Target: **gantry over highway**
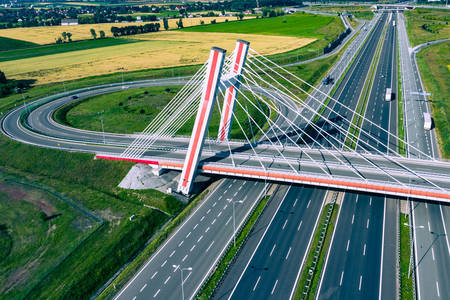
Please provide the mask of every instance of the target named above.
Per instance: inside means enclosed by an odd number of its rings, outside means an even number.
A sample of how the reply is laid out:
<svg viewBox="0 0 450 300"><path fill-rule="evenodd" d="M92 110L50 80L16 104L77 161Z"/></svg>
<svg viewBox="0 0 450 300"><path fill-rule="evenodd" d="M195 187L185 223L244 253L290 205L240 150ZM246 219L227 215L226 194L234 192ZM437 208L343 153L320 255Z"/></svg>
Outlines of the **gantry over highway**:
<svg viewBox="0 0 450 300"><path fill-rule="evenodd" d="M303 184L408 197L446 202L450 202L450 163L437 160L367 119L352 108L344 105L306 82L291 72L251 49L248 42L238 40L232 55L226 56L224 49L212 47L209 59L150 124L120 155L97 154L96 158L131 161L153 165L157 168L182 170L177 191L189 195L198 172ZM203 151L213 108L220 93L224 98L223 107L218 106L221 117L218 140L206 142L208 149ZM187 123L196 114L191 137L187 140L175 138L177 131ZM252 137L245 133L244 126L235 116L235 107L239 107L247 115ZM245 137L244 141L238 142L229 139L233 119ZM263 116L270 127L267 134L249 111L250 106ZM420 157L407 159L396 152L399 146L414 150ZM287 126L283 129L271 118L270 111L276 112L278 118L282 118ZM379 129L378 135L359 126L362 121ZM330 118L323 113L325 105L335 103L327 109L331 110ZM347 119L342 112L343 108L357 118ZM308 86L313 89L313 93L309 93L303 86ZM269 112L265 112L260 103L269 107ZM307 96L309 101L302 100L301 94ZM380 150L380 144L388 145ZM258 132L256 141L254 130Z"/></svg>

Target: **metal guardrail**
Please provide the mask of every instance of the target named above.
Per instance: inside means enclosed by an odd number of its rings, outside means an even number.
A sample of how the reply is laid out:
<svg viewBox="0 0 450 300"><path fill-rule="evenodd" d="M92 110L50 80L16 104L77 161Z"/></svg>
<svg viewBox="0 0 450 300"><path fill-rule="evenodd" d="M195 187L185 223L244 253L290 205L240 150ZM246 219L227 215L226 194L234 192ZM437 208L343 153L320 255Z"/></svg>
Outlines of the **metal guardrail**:
<svg viewBox="0 0 450 300"><path fill-rule="evenodd" d="M312 267L309 268L307 276L300 299L303 300L308 298L312 284L313 278L316 273L320 255L323 249L325 239L331 218L332 213L338 196L338 192L333 192L331 203L327 211L325 219L323 224L321 230L318 243L315 250L314 249L314 254L312 262Z"/></svg>

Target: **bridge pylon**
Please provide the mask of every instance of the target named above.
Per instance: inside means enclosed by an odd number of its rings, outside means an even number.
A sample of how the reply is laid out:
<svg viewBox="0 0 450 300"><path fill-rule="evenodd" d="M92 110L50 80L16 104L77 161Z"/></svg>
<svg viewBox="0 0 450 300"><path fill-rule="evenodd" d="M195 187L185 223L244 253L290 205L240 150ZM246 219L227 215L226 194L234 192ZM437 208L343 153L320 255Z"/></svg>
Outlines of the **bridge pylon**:
<svg viewBox="0 0 450 300"><path fill-rule="evenodd" d="M227 76L233 77L231 76L237 77L236 84L229 86L226 90L225 96L221 113L222 113L221 118L218 134L218 141L222 142L230 137L229 136L231 129L232 118L235 102L240 84L239 85L239 80L242 74L245 64L249 48L249 42L242 40L237 40L236 46L233 57L232 68Z"/></svg>
<svg viewBox="0 0 450 300"><path fill-rule="evenodd" d="M187 152L181 175L179 182L177 191L187 195L189 194L196 175L198 165L201 155L205 137L216 98L221 76L226 50L215 47L214 46L211 50L205 77L201 98Z"/></svg>

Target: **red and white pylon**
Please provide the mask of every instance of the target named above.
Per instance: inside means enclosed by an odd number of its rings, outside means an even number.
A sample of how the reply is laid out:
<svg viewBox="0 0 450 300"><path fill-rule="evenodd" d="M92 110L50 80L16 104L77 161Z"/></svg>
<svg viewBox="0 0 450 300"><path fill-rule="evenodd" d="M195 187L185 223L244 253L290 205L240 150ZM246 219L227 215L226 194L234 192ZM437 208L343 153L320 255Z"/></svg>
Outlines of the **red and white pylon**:
<svg viewBox="0 0 450 300"><path fill-rule="evenodd" d="M228 75L237 77L236 83L228 87L226 91L222 110L222 114L219 128L218 137L218 141L222 142L228 138L231 130L232 117L237 94L240 84L240 77L242 74L245 64L249 47L249 42L241 40L237 40L236 46L233 59L231 73Z"/></svg>
<svg viewBox="0 0 450 300"><path fill-rule="evenodd" d="M201 98L195 122L190 140L189 146L180 179L177 191L182 193L188 195L195 177L204 142L205 137L216 98L218 88L220 81L226 50L215 47L214 46L211 50Z"/></svg>

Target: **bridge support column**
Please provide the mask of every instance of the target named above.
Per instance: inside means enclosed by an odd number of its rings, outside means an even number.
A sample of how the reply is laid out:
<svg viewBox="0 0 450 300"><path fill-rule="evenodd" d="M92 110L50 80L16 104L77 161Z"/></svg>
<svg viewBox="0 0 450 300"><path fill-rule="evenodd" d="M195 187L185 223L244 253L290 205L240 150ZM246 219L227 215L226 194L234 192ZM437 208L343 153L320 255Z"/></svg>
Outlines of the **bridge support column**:
<svg viewBox="0 0 450 300"><path fill-rule="evenodd" d="M177 190L185 195L189 194L196 173L204 142L205 135L208 127L211 114L212 114L222 71L223 64L226 50L214 47L211 50L204 84L201 99L189 145L183 168Z"/></svg>
<svg viewBox="0 0 450 300"><path fill-rule="evenodd" d="M222 113L221 120L219 128L218 137L218 141L222 142L227 139L228 139L231 129L232 116L234 108L236 97L239 87L239 82L237 79L235 85L227 88L222 109ZM233 59L232 69L229 75L234 76L239 80L241 76L244 68L249 47L249 42L241 40L238 40L236 44L235 53Z"/></svg>

